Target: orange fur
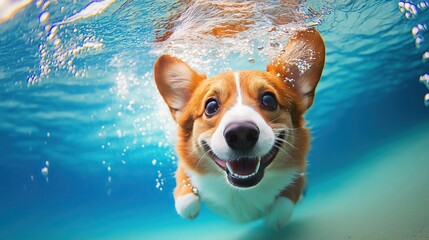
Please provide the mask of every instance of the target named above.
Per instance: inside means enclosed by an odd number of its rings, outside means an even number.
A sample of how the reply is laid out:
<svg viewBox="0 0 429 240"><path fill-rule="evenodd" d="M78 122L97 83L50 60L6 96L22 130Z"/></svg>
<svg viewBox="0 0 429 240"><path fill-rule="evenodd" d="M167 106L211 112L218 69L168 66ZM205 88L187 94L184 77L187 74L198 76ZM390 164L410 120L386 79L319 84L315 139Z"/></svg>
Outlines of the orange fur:
<svg viewBox="0 0 429 240"><path fill-rule="evenodd" d="M201 145L201 141L210 142L215 132L221 125L223 118L237 103L239 97L237 92L239 87L242 104L254 110L271 129L288 129L284 140L280 142L281 151L277 152L271 163L264 170L268 179L278 172L295 172L295 177L280 189L275 197L286 197L296 204L305 186L306 156L310 146L310 133L305 127L304 113L312 105L315 93L315 88L320 78L324 63L325 50L322 39L315 29L305 29L298 32L285 47L284 52L280 56L267 66L267 72L255 71L226 72L209 78L196 72L180 59L166 55L162 56L156 61L154 69L157 87L169 107L173 117L178 125L178 132L177 153L180 159L176 176L177 186L174 192L175 199L193 193L194 184L191 180L191 174L193 179L206 176L225 176L225 171L220 168ZM260 101L262 95L267 92L272 93L278 101L278 107L273 110L268 110L262 107ZM212 116L206 116L205 111L205 104L208 99L216 99L220 106L219 110ZM200 189L203 202L205 195L210 202L210 193L204 193L205 189ZM230 188L239 193L247 191L237 188ZM263 216L268 213L258 213L254 216ZM230 216L233 209L224 214ZM254 217L242 217L246 221Z"/></svg>
<svg viewBox="0 0 429 240"><path fill-rule="evenodd" d="M193 190L193 186L185 172L184 168L185 167L180 164L179 165L175 175L176 179L176 186L177 186L174 191L174 196L177 197L192 193L194 193Z"/></svg>

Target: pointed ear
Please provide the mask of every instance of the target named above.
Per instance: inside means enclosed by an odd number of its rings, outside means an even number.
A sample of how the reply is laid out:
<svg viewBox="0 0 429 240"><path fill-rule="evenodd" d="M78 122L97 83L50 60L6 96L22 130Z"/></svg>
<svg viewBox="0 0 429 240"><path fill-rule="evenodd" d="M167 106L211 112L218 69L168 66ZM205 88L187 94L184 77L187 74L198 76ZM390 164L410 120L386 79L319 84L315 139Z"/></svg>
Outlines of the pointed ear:
<svg viewBox="0 0 429 240"><path fill-rule="evenodd" d="M188 102L191 96L193 90L201 80L205 79L206 75L200 75L184 62L178 58L168 55L163 55L156 60L154 67L154 76L157 88L167 104L174 119L177 120L178 116Z"/></svg>
<svg viewBox="0 0 429 240"><path fill-rule="evenodd" d="M300 30L292 37L290 41L285 47L280 56L267 66L267 71L273 73L286 81L290 82L297 92L302 96L304 104L307 110L312 105L315 93L315 90L321 76L324 65L325 57L325 46L322 38L318 32L313 28L302 30Z"/></svg>

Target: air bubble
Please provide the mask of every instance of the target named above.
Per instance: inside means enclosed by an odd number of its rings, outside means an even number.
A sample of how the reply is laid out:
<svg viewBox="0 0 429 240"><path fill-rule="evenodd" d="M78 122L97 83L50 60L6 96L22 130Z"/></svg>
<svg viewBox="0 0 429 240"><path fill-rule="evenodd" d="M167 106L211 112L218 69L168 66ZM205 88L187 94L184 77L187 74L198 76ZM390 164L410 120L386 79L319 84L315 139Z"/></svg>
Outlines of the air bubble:
<svg viewBox="0 0 429 240"><path fill-rule="evenodd" d="M419 79L420 83L424 84L429 90L429 74L425 74L419 77L421 78Z"/></svg>
<svg viewBox="0 0 429 240"><path fill-rule="evenodd" d="M46 21L47 19L48 21L49 16L49 12L42 12L39 17L39 21L42 23Z"/></svg>
<svg viewBox="0 0 429 240"><path fill-rule="evenodd" d="M248 62L253 64L254 62L255 64L255 59L254 58L250 58L249 57Z"/></svg>
<svg viewBox="0 0 429 240"><path fill-rule="evenodd" d="M421 24L421 23L417 25L418 28L423 31L427 31L427 25L425 24Z"/></svg>
<svg viewBox="0 0 429 240"><path fill-rule="evenodd" d="M416 15L418 14L418 11L416 6L415 5L411 5L410 8L410 10L409 10L411 14L415 16Z"/></svg>
<svg viewBox="0 0 429 240"><path fill-rule="evenodd" d="M422 59L425 63L426 62L429 60L429 51L427 51L423 54Z"/></svg>
<svg viewBox="0 0 429 240"><path fill-rule="evenodd" d="M58 26L56 25L51 28L47 37L47 40L52 40L54 38L58 31Z"/></svg>
<svg viewBox="0 0 429 240"><path fill-rule="evenodd" d="M117 134L118 138L122 138L123 136L123 135L122 131L118 129L117 132ZM109 144L109 143L108 142L108 144Z"/></svg>
<svg viewBox="0 0 429 240"><path fill-rule="evenodd" d="M37 0L36 3L36 7L38 8L42 5L43 1L44 0Z"/></svg>
<svg viewBox="0 0 429 240"><path fill-rule="evenodd" d="M400 1L399 3L398 1L398 6L401 12L404 12L405 11L404 6L404 2Z"/></svg>
<svg viewBox="0 0 429 240"><path fill-rule="evenodd" d="M42 7L42 10L46 10L50 4L52 2L48 1L44 3Z"/></svg>
<svg viewBox="0 0 429 240"><path fill-rule="evenodd" d="M41 170L42 175L45 177L47 177L49 172L49 171L48 167L43 167Z"/></svg>
<svg viewBox="0 0 429 240"><path fill-rule="evenodd" d="M411 19L412 17L411 13L407 12L406 11L405 16L407 19Z"/></svg>
<svg viewBox="0 0 429 240"><path fill-rule="evenodd" d="M429 6L429 2L423 1L424 2L420 2L418 5L418 8L422 11L426 11Z"/></svg>
<svg viewBox="0 0 429 240"><path fill-rule="evenodd" d="M429 93L427 93L424 98L424 103L426 107L429 107Z"/></svg>
<svg viewBox="0 0 429 240"><path fill-rule="evenodd" d="M418 49L424 41L424 38L420 36L415 39L415 44Z"/></svg>
<svg viewBox="0 0 429 240"><path fill-rule="evenodd" d="M410 9L411 4L408 2L407 1L404 5L405 10L407 11L411 10Z"/></svg>
<svg viewBox="0 0 429 240"><path fill-rule="evenodd" d="M420 33L420 29L416 26L412 28L412 35L416 38L419 33Z"/></svg>

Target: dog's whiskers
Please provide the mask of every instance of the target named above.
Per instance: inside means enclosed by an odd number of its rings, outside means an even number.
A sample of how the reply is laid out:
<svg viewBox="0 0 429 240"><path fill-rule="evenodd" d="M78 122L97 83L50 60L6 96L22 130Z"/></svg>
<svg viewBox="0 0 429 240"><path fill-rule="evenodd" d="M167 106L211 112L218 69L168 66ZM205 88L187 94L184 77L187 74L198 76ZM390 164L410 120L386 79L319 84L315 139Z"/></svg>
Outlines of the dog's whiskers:
<svg viewBox="0 0 429 240"><path fill-rule="evenodd" d="M272 124L276 122L274 121L276 121L282 117L283 116L278 116L278 117L271 120L268 124Z"/></svg>
<svg viewBox="0 0 429 240"><path fill-rule="evenodd" d="M281 145L276 144L275 143L273 147L277 148L278 150L284 152L287 156L288 154L289 158L293 159L291 155L284 149L283 149Z"/></svg>

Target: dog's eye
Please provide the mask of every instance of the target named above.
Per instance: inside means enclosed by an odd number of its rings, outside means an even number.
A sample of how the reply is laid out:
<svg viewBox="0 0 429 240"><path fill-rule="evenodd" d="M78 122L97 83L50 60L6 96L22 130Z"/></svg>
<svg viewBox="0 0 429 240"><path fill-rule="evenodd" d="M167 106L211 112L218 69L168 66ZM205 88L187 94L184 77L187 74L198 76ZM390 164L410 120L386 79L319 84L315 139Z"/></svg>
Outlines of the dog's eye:
<svg viewBox="0 0 429 240"><path fill-rule="evenodd" d="M276 109L278 104L276 99L273 93L269 92L267 92L263 94L260 101L261 101L261 105L268 110L274 110Z"/></svg>
<svg viewBox="0 0 429 240"><path fill-rule="evenodd" d="M216 99L210 99L206 102L205 109L205 114L210 117L214 115L219 109L219 105Z"/></svg>

